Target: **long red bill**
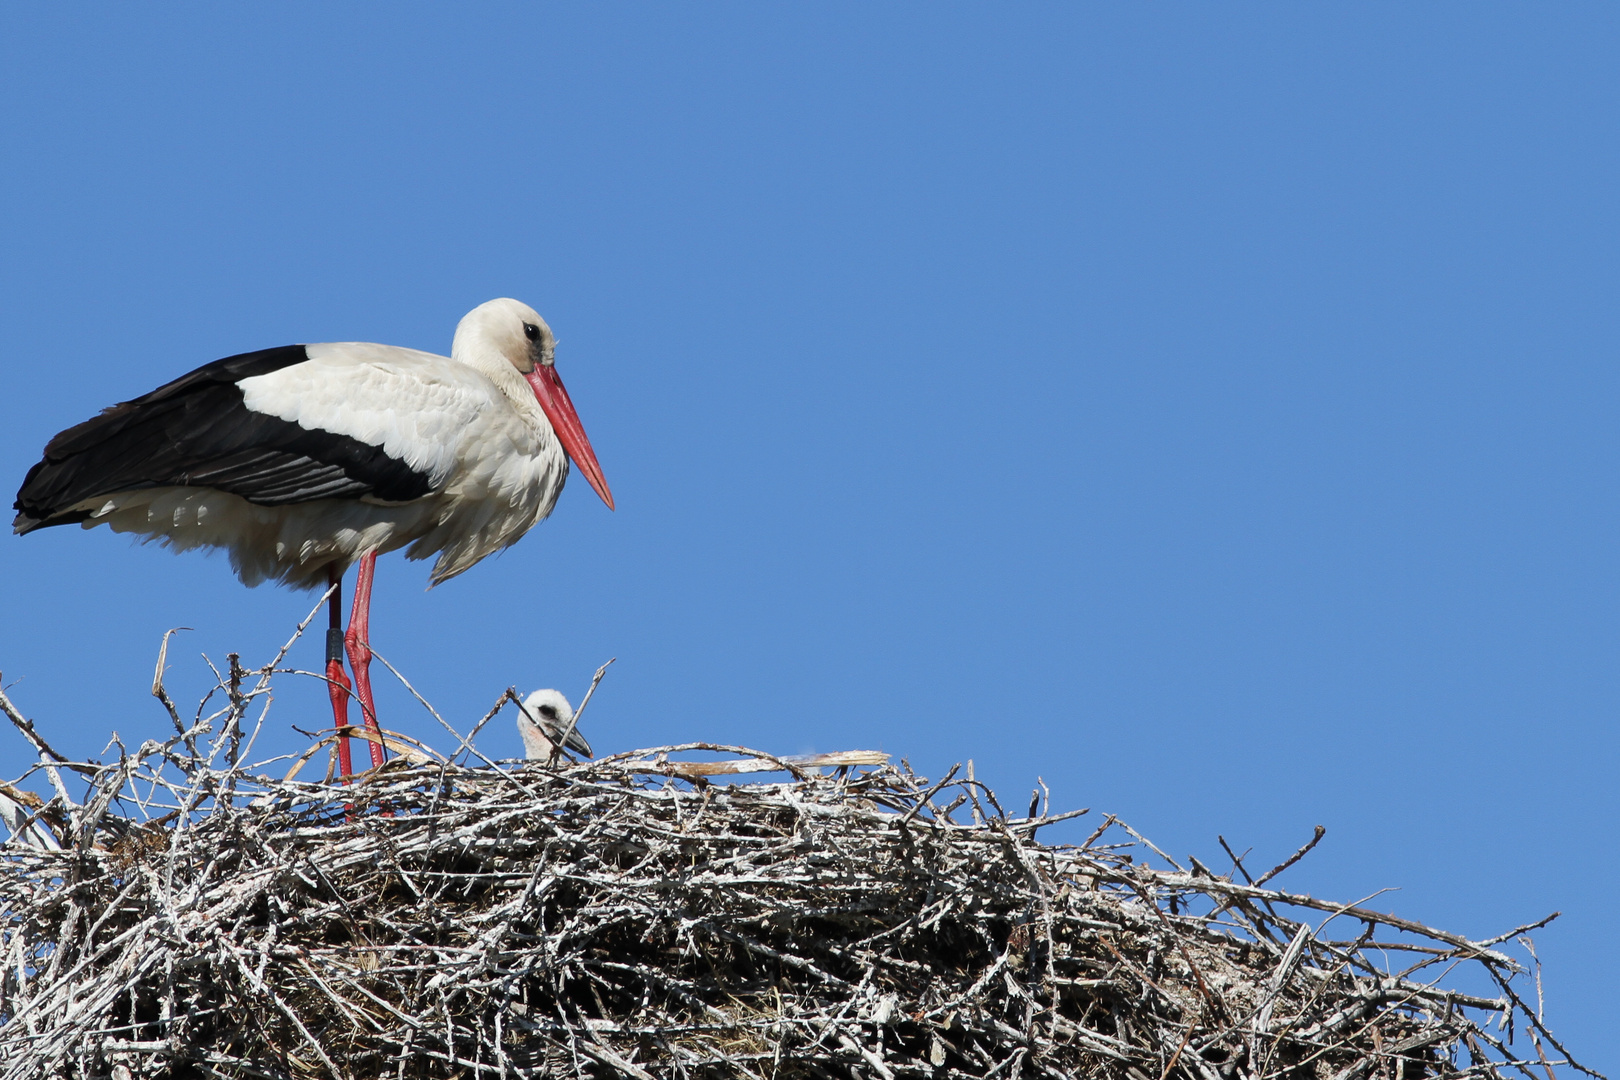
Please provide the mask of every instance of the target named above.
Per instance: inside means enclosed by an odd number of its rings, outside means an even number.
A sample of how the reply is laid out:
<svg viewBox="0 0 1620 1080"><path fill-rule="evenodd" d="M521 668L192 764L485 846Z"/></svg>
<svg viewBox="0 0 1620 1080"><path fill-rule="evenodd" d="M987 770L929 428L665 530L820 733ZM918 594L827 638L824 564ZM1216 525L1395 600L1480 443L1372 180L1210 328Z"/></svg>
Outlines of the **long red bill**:
<svg viewBox="0 0 1620 1080"><path fill-rule="evenodd" d="M614 509L614 501L599 464L572 402L553 365L538 365L524 376L533 389L538 401L567 453L610 510Z"/></svg>

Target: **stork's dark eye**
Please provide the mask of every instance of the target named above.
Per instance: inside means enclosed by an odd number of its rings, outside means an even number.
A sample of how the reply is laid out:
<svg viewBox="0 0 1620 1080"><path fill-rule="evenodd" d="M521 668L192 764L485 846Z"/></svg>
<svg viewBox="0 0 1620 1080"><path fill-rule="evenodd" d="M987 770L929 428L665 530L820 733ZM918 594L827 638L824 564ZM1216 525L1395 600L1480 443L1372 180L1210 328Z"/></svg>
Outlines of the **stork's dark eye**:
<svg viewBox="0 0 1620 1080"><path fill-rule="evenodd" d="M558 719L558 712L555 706L548 704L543 704L538 706L537 710L539 714L549 720L554 721Z"/></svg>
<svg viewBox="0 0 1620 1080"><path fill-rule="evenodd" d="M531 341L537 340L539 336L539 329L536 325L525 323L524 330L526 337Z"/></svg>

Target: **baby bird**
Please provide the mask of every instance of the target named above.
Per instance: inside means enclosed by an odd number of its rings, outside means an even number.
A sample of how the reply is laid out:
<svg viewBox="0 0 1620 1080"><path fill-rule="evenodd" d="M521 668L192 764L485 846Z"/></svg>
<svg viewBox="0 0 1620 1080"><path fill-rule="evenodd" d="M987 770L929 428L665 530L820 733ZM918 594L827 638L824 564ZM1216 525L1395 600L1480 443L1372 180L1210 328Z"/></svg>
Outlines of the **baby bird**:
<svg viewBox="0 0 1620 1080"><path fill-rule="evenodd" d="M526 749L526 757L530 760L549 761L555 753L556 741L568 730L563 746L591 758L593 754L589 745L577 729L570 730L574 714L569 702L559 691L552 689L541 689L533 692L523 702L517 717L517 725Z"/></svg>

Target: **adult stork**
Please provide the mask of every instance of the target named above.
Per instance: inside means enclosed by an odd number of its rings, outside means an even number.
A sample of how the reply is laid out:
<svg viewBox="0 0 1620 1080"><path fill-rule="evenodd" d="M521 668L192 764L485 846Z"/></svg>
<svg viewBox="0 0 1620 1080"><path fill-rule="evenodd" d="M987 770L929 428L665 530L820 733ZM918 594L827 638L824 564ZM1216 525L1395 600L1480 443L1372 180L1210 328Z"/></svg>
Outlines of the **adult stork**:
<svg viewBox="0 0 1620 1080"><path fill-rule="evenodd" d="M332 586L326 669L335 725L345 727L350 686L342 667L347 652L366 726L378 730L369 674L369 608L377 555L405 547L411 560L437 555L430 584L443 582L516 541L551 512L567 478L570 457L610 510L614 501L578 415L554 367L555 338L535 310L511 298L482 303L459 322L449 357L368 342L291 345L220 359L56 435L27 475L16 499L15 533L59 525L107 526L179 549L225 549L237 576L249 587L269 580L300 589ZM347 632L341 631L340 581L350 565L359 566ZM338 741L341 774L352 772L348 740ZM385 760L380 741L369 742L374 766Z"/></svg>

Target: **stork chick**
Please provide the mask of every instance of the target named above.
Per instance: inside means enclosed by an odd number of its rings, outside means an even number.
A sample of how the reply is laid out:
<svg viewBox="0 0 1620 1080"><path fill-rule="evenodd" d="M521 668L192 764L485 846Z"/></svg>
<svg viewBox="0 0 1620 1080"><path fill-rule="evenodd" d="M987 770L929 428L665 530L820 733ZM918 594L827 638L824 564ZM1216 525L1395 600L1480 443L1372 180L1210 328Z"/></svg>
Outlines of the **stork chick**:
<svg viewBox="0 0 1620 1080"><path fill-rule="evenodd" d="M590 746L577 729L571 729L574 716L573 710L565 696L555 689L539 689L530 694L523 702L518 713L517 724L529 760L549 761L555 756L557 741L567 731L564 747L589 757L593 756Z"/></svg>

